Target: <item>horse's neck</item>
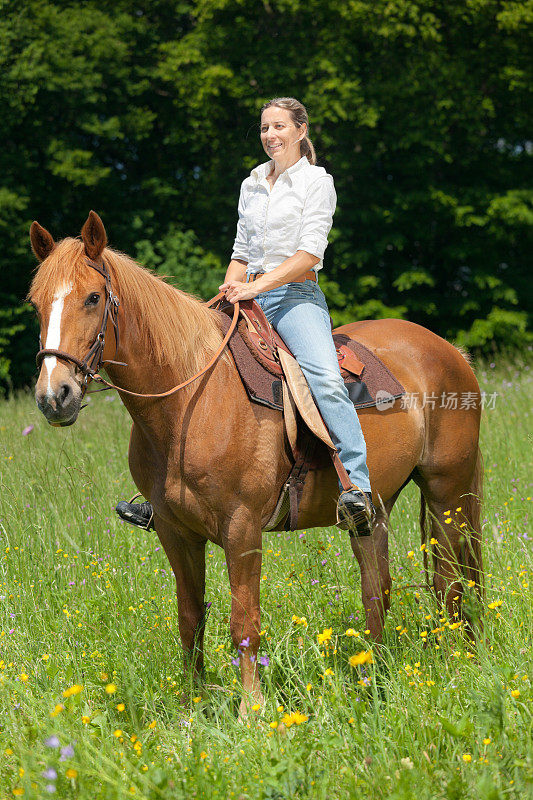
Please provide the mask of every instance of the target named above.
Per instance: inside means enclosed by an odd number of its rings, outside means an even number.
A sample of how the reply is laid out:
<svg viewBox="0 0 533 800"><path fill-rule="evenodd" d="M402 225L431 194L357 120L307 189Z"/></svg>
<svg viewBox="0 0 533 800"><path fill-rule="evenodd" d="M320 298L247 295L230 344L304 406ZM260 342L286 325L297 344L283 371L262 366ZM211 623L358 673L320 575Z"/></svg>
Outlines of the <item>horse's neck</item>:
<svg viewBox="0 0 533 800"><path fill-rule="evenodd" d="M170 413L173 419L178 416L198 386L200 381L176 392L169 403L166 399L148 399L142 395L151 395L166 392L192 376L190 365L192 360L191 353L186 350L186 344L181 342L182 349L172 363L156 364L148 346L131 317L129 321L122 314L119 320L120 337L119 347L111 358L128 366L109 364L106 369L112 383L119 387L139 395L139 397L122 394L121 398L134 422L139 423L143 427L155 425L158 429ZM210 356L206 353L205 361L207 365Z"/></svg>

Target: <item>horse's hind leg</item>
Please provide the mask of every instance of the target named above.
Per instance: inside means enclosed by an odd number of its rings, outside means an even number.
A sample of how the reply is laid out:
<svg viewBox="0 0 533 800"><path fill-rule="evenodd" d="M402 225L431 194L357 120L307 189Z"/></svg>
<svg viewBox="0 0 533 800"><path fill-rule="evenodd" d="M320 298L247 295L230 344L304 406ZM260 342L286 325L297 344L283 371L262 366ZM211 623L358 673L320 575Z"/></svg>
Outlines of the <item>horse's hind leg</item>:
<svg viewBox="0 0 533 800"><path fill-rule="evenodd" d="M463 584L466 579L471 587L474 581L479 597L483 594L483 569L481 553L481 538L480 515L482 484L482 466L481 455L478 450L468 464L439 472L419 468L419 474L415 479L423 494L430 513L430 535L437 542L432 547L435 571L433 583L438 600L445 606L449 616L462 614Z"/></svg>
<svg viewBox="0 0 533 800"><path fill-rule="evenodd" d="M390 606L391 578L389 568L388 539L388 521L393 506L400 492L400 489L384 505L380 503L376 511L372 537L350 537L352 549L358 561L361 573L361 583L362 601L365 611L367 628L370 632L369 636L378 643L381 641L386 613Z"/></svg>

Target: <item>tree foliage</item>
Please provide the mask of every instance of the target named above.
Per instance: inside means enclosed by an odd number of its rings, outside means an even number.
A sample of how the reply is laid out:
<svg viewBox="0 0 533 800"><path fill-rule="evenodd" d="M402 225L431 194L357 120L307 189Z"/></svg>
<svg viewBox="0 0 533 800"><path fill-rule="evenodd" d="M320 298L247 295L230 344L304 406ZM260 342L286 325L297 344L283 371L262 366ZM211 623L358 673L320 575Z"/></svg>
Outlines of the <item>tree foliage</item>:
<svg viewBox="0 0 533 800"><path fill-rule="evenodd" d="M90 207L102 214L113 245L174 277L183 288L207 297L215 291L232 247L239 184L252 166L265 159L258 137L258 111L271 96L294 95L307 105L319 160L335 177L338 207L322 280L336 323L367 317L402 316L475 348L528 342L529 284L533 198L531 175L531 0L182 0L118 0L109 8L91 0L28 0L24 4L0 1L0 99L2 103L0 165L0 249L4 279L0 299L0 378L21 386L31 378L35 328L27 311L20 309L34 265L27 236L31 219L37 219L56 236L77 234Z"/></svg>

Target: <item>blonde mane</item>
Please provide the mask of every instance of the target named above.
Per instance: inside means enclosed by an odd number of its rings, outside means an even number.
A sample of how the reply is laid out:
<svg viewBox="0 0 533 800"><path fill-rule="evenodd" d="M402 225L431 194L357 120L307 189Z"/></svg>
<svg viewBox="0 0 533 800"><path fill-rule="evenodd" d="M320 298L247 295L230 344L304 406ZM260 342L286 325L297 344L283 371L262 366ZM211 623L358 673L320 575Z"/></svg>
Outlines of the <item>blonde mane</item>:
<svg viewBox="0 0 533 800"><path fill-rule="evenodd" d="M214 352L221 342L222 336L213 313L197 298L171 286L163 279L135 262L131 257L106 247L102 255L110 271L113 291L118 297L124 312L126 323L135 323L141 345L149 352L152 363L159 365L171 364L180 367L184 375L190 375L205 366L206 356ZM83 242L79 239L67 238L59 242L51 254L38 268L31 285L29 297L38 304L51 304L59 287L70 284L74 286L91 268L87 265Z"/></svg>

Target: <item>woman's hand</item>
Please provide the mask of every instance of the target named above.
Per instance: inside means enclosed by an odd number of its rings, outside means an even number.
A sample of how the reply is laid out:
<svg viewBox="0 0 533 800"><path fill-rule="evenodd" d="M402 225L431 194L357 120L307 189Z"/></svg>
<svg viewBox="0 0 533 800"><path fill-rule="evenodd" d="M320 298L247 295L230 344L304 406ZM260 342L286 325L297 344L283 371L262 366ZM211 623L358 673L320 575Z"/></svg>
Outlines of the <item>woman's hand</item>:
<svg viewBox="0 0 533 800"><path fill-rule="evenodd" d="M232 303L239 302L245 300L254 299L259 293L258 289L255 289L253 283L245 283L233 280L231 280L222 284L219 288L220 291L224 291L228 301Z"/></svg>

